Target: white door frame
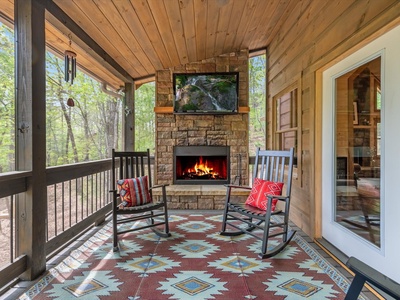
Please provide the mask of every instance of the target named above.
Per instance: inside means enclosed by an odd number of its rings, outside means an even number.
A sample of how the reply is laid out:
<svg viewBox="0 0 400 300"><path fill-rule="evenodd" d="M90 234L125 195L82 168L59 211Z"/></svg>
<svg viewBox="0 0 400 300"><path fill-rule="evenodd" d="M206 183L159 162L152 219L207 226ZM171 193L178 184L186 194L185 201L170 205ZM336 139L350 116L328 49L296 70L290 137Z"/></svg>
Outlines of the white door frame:
<svg viewBox="0 0 400 300"><path fill-rule="evenodd" d="M400 260L397 253L400 248L400 182L396 179L400 177L400 137L399 133L400 123L400 26L398 26L347 57L322 73L323 90L322 95L322 225L322 236L348 256L354 256L400 283ZM381 85L382 97L381 120L381 221L381 247L379 248L335 222L335 203L334 199L336 186L334 170L336 158L334 140L335 142L335 79L353 69L373 59L381 55Z"/></svg>

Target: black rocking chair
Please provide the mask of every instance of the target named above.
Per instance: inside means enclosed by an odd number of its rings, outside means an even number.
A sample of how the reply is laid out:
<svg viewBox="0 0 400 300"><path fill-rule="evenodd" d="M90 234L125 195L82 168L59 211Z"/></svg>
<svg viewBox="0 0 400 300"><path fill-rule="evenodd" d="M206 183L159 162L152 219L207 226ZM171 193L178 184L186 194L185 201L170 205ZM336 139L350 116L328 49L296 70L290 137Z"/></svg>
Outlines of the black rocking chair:
<svg viewBox="0 0 400 300"><path fill-rule="evenodd" d="M251 187L232 185L227 185L226 201L223 216L221 235L230 236L235 236L243 234L249 234L262 241L261 252L258 256L263 259L271 257L282 251L291 240L296 231L289 231L289 214L294 150L293 148L287 151L260 150L258 147L256 154L253 176L253 184L258 178L264 181L277 182L283 183L282 195L263 194L261 197L267 198L266 210L262 209L243 203L233 203L231 200L231 191L234 189L246 189L254 191ZM269 238L273 237L282 235L282 241L276 246L268 250L268 244ZM284 203L284 208L273 210L275 201ZM270 219L274 215L281 215L282 221L276 221ZM256 234L256 229L264 231L262 236ZM227 225L235 229L227 230Z"/></svg>
<svg viewBox="0 0 400 300"><path fill-rule="evenodd" d="M162 185L152 186L152 180L150 164L150 155L149 150L140 152L118 152L112 149L111 189L110 191L113 195L113 250L118 252L118 235L134 231L150 228L159 236L164 237L172 236L169 232L166 192L166 185ZM130 197L139 199L142 195L146 201L136 201L133 206L124 206L128 203L121 200L127 193L135 194ZM153 201L152 190L156 188L162 188L162 195L159 202ZM126 189L117 188L118 183L122 187L131 187ZM130 227L125 223L133 223Z"/></svg>

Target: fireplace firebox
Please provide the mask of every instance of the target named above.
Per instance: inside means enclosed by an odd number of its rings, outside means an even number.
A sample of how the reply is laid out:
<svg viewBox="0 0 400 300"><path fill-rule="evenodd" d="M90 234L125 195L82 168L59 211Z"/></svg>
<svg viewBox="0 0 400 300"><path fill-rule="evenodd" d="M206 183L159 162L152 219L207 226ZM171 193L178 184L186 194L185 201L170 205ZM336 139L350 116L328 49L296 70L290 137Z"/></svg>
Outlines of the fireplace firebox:
<svg viewBox="0 0 400 300"><path fill-rule="evenodd" d="M230 182L230 150L229 146L174 146L174 162L173 166L174 180L174 184L225 184Z"/></svg>

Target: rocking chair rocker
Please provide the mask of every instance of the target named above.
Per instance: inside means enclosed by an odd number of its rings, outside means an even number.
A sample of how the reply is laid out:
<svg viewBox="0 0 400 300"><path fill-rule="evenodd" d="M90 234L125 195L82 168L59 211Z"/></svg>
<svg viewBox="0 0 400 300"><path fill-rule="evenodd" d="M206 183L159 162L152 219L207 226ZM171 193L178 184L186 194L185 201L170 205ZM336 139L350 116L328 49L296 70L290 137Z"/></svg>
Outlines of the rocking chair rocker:
<svg viewBox="0 0 400 300"><path fill-rule="evenodd" d="M263 259L273 256L282 251L291 240L296 231L289 231L289 215L294 149L283 151L261 150L258 148L256 154L253 176L253 187L240 186L236 185L227 185L227 190L225 206L223 214L222 228L221 235L228 236L235 236L243 234L249 234L262 241L261 251L259 257ZM231 197L231 191L234 189L244 189L251 190L250 196L245 203L233 203ZM270 249L268 246L269 238L273 237L282 235L282 242ZM283 210L275 210L275 206L278 202L283 202L284 206ZM274 215L282 215L281 220L270 218ZM258 229L263 231L262 236L258 235L253 231ZM233 227L235 230L227 230L227 226ZM281 196L282 188L283 192Z"/></svg>
<svg viewBox="0 0 400 300"><path fill-rule="evenodd" d="M166 185L162 185L152 186L152 179L150 165L150 155L149 150L141 152L118 152L113 149L112 152L111 187L111 192L113 196L113 252L118 251L118 235L134 231L150 228L159 236L164 237L172 236L169 232L168 216L166 194ZM152 189L161 188L162 192L161 201L157 202L153 201ZM125 225L130 222L134 225ZM162 230L159 229L162 225ZM141 222L144 220L148 222Z"/></svg>

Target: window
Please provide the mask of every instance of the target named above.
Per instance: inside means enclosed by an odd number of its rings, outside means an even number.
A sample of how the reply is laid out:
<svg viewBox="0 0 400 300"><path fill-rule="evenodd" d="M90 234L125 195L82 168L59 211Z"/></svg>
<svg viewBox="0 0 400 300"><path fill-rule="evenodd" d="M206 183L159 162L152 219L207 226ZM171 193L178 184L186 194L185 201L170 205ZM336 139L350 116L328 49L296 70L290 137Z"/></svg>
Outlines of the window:
<svg viewBox="0 0 400 300"><path fill-rule="evenodd" d="M375 95L375 112L379 114L379 117L375 117L374 121L376 124L376 154L379 158L381 154L381 130L380 113L381 107L382 97L381 93L380 80L375 78L374 82L375 90L376 90Z"/></svg>
<svg viewBox="0 0 400 300"><path fill-rule="evenodd" d="M141 85L135 92L135 151L142 151L148 149L154 154L155 148L155 116L154 112L155 100L155 82L151 82Z"/></svg>
<svg viewBox="0 0 400 300"><path fill-rule="evenodd" d="M381 155L381 123L379 122L375 125L377 125L376 132L377 141L376 142L376 155L379 156Z"/></svg>
<svg viewBox="0 0 400 300"><path fill-rule="evenodd" d="M298 184L302 185L300 174L301 174L301 161L300 157L301 149L301 130L300 125L301 121L301 96L298 87L300 84L300 77L297 80L279 93L274 96L271 108L272 108L272 124L274 124L273 141L271 144L272 149L287 150L294 147L294 171L293 175L296 180L299 180Z"/></svg>
<svg viewBox="0 0 400 300"><path fill-rule="evenodd" d="M15 88L14 90L15 84L14 75L15 71L14 64L14 41L13 30L7 27L7 26L0 22L0 83L1 81L0 90L0 118L1 122L0 131L0 173L15 171Z"/></svg>
<svg viewBox="0 0 400 300"><path fill-rule="evenodd" d="M297 88L284 94L276 99L276 134L277 138L276 141L278 149L284 150L288 150L293 146L297 151L297 101Z"/></svg>
<svg viewBox="0 0 400 300"><path fill-rule="evenodd" d="M375 95L375 109L377 110L381 110L381 94L380 81L376 80L374 80L376 92Z"/></svg>
<svg viewBox="0 0 400 300"><path fill-rule="evenodd" d="M250 109L249 118L249 150L252 156L254 155L256 147L265 148L266 144L266 68L266 55L264 50L263 54L251 57L249 60L249 105Z"/></svg>
<svg viewBox="0 0 400 300"><path fill-rule="evenodd" d="M380 202L381 198L380 189L381 134L381 107L382 103L381 90L381 58L377 57L361 65L357 68L352 69L335 79L336 130L335 134L336 144L335 150L337 162L336 173L336 210L335 221L351 231L379 247L381 238L380 231Z"/></svg>

